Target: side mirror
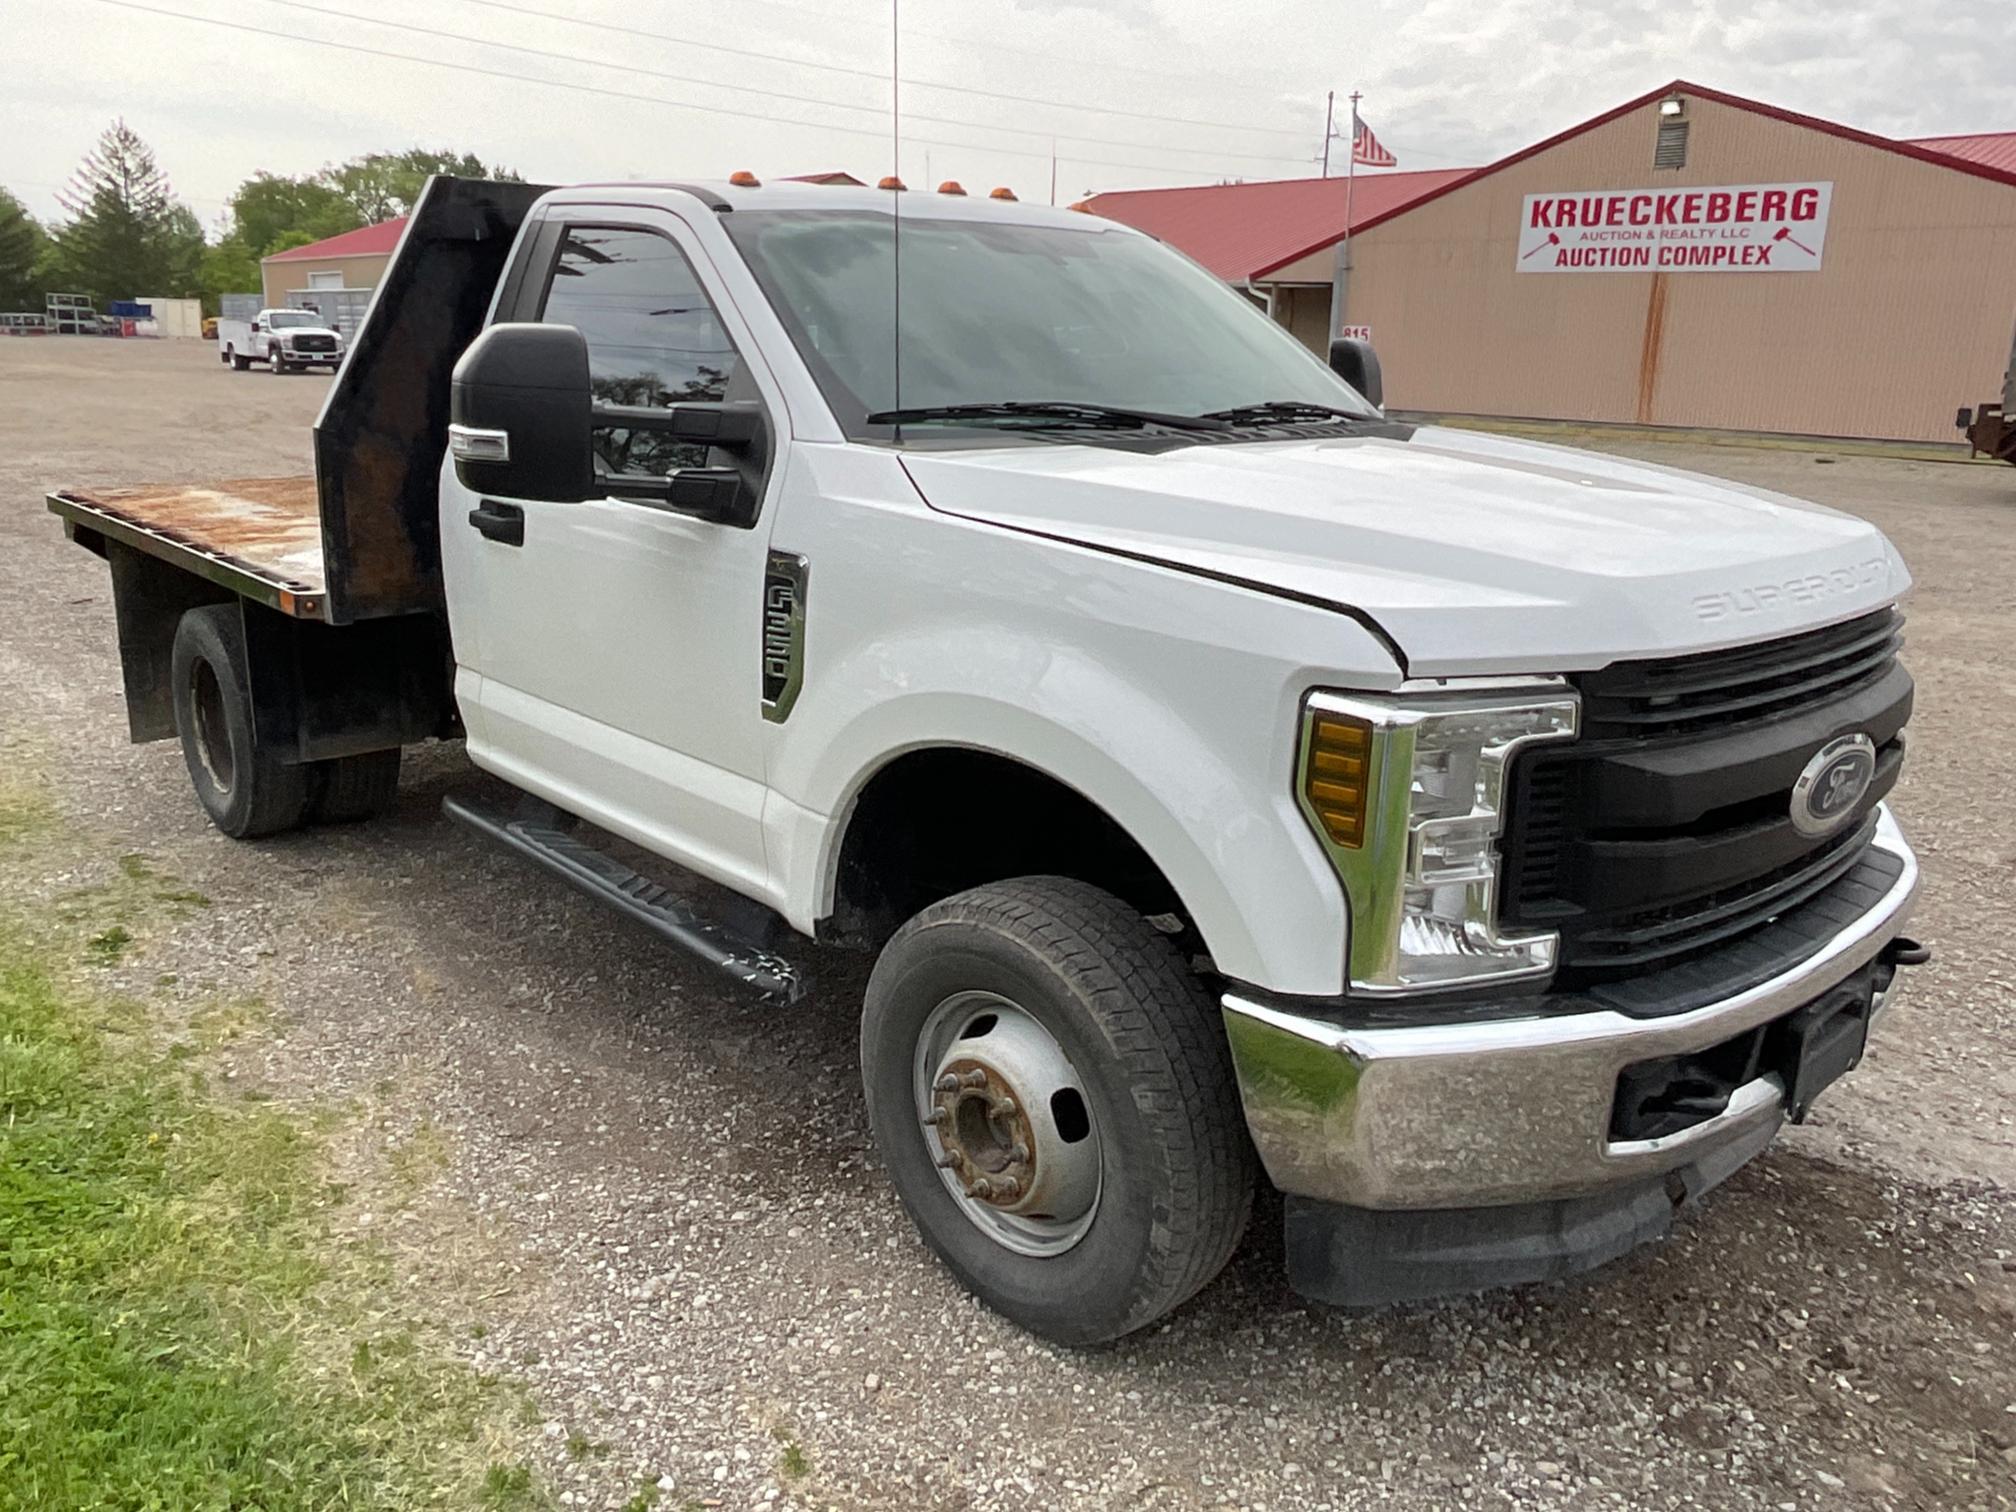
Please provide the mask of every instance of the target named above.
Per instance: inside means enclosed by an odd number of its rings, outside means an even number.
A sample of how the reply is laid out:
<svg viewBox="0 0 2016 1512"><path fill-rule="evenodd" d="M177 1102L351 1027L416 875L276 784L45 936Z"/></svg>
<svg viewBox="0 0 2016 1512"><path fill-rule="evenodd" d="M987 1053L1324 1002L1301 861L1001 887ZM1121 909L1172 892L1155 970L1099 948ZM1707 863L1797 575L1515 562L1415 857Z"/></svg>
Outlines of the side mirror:
<svg viewBox="0 0 2016 1512"><path fill-rule="evenodd" d="M1329 348L1329 364L1334 371L1376 407L1383 407L1383 380L1380 362L1371 344L1358 338L1338 337L1331 340Z"/></svg>
<svg viewBox="0 0 2016 1512"><path fill-rule="evenodd" d="M472 491L533 500L579 502L595 494L589 355L586 339L573 327L535 323L507 323L490 326L473 341L454 367L451 390L449 438L458 479Z"/></svg>
<svg viewBox="0 0 2016 1512"><path fill-rule="evenodd" d="M249 328L250 332L255 333L259 332L262 328L260 322L256 319L250 322Z"/></svg>

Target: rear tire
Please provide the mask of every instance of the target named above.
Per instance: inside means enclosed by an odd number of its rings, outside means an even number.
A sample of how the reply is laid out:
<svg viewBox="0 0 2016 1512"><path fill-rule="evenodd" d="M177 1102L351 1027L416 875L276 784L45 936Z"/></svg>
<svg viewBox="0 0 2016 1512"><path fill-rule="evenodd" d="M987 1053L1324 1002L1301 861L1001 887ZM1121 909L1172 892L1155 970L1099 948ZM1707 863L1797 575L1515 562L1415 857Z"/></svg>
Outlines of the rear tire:
<svg viewBox="0 0 2016 1512"><path fill-rule="evenodd" d="M247 370L250 365L250 359L243 354L236 352L235 349L227 348L227 360L234 371L242 372Z"/></svg>
<svg viewBox="0 0 2016 1512"><path fill-rule="evenodd" d="M1106 1342L1153 1323L1206 1285L1233 1255L1250 1214L1257 1173L1218 1008L1168 940L1119 899L1077 880L1037 876L983 886L935 904L904 925L885 948L870 976L860 1050L871 1126L892 1180L924 1239L971 1292L1031 1332L1070 1346ZM981 1174L1010 1183L1005 1203L998 1187L974 1195Z"/></svg>
<svg viewBox="0 0 2016 1512"><path fill-rule="evenodd" d="M338 824L362 822L376 817L388 810L396 799L402 752L398 747L315 762L307 817L310 822Z"/></svg>
<svg viewBox="0 0 2016 1512"><path fill-rule="evenodd" d="M236 839L254 838L290 829L300 821L309 792L309 768L287 763L255 739L242 620L236 603L188 610L179 622L172 648L171 679L175 719L190 777L199 802L219 830Z"/></svg>

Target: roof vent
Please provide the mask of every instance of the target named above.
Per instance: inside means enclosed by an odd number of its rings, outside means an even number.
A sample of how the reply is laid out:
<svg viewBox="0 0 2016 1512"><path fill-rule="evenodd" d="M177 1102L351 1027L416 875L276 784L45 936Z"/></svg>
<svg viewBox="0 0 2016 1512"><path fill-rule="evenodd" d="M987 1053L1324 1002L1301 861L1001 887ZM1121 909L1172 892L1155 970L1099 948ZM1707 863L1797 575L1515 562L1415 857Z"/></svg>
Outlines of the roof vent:
<svg viewBox="0 0 2016 1512"><path fill-rule="evenodd" d="M1689 123L1682 115L1661 118L1658 126L1653 165L1655 170L1680 169L1686 167Z"/></svg>

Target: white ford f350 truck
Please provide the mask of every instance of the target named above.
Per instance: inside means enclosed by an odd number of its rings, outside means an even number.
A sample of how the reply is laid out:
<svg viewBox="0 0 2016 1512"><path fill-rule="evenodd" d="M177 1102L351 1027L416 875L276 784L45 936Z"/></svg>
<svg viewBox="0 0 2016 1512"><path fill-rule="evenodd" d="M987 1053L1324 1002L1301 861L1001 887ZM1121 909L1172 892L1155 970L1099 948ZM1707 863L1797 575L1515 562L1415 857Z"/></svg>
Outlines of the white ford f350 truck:
<svg viewBox="0 0 2016 1512"><path fill-rule="evenodd" d="M1370 352L1341 342L1327 366L1201 268L1120 224L984 197L741 182L532 187L440 178L430 184L315 428L315 478L54 493L70 534L110 561L132 737L180 739L200 803L234 837L372 815L393 796L402 744L449 736L523 797L501 807L451 796L448 813L785 1006L803 996L794 936L877 952L859 1028L866 1106L885 1165L926 1242L988 1304L1051 1339L1089 1343L1145 1326L1203 1287L1235 1251L1260 1179L1283 1191L1291 1280L1314 1298L1361 1305L1571 1274L1653 1238L1858 1061L1899 969L1927 956L1904 932L1918 868L1883 799L1898 779L1913 683L1898 658L1905 567L1875 528L1821 507L1653 465L1385 418ZM751 901L711 917L611 853L609 835Z"/></svg>
<svg viewBox="0 0 2016 1512"><path fill-rule="evenodd" d="M286 308L261 309L250 321L225 318L218 321L217 336L220 361L242 372L255 360L267 363L269 373L278 375L312 366L339 367L344 353L341 334L317 311Z"/></svg>

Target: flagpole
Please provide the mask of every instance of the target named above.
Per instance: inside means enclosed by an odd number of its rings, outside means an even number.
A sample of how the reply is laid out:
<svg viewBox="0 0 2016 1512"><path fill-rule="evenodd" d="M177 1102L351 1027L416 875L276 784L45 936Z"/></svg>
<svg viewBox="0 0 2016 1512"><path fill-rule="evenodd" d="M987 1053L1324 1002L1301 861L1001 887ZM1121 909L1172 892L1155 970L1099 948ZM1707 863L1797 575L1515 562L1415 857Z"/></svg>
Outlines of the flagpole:
<svg viewBox="0 0 2016 1512"><path fill-rule="evenodd" d="M1354 90L1350 96L1351 116L1349 169L1347 176L1346 210L1344 240L1346 270L1350 268L1349 251L1352 224L1353 194L1355 187L1355 168L1358 151L1359 122L1358 105L1361 98L1360 93Z"/></svg>
<svg viewBox="0 0 2016 1512"><path fill-rule="evenodd" d="M1326 95L1326 115L1323 144L1321 177L1327 180L1329 167L1330 145L1334 131L1334 105L1335 93L1333 89Z"/></svg>
<svg viewBox="0 0 2016 1512"><path fill-rule="evenodd" d="M1329 338L1333 340L1341 335L1347 305L1350 262L1350 238L1359 124L1358 103L1362 96L1355 89L1349 97L1351 107L1344 232L1334 258Z"/></svg>

